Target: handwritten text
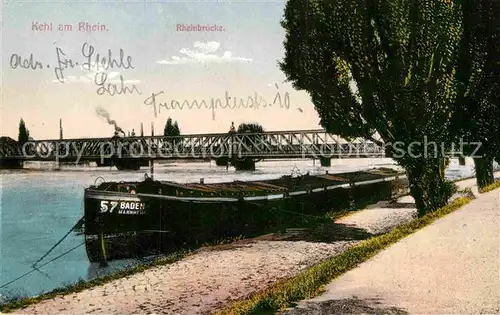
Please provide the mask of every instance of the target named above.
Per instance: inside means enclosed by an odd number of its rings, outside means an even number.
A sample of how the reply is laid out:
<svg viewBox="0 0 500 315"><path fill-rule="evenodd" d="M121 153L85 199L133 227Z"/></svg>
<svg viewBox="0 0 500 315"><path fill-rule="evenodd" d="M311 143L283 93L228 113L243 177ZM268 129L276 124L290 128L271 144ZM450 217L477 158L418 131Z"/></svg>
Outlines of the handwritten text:
<svg viewBox="0 0 500 315"><path fill-rule="evenodd" d="M32 55L31 53L29 58L24 58L16 54L12 54L10 60L10 66L14 69L18 68L19 67L21 68L34 70L37 69L43 69L43 68L42 64L38 61L34 60L33 53Z"/></svg>
<svg viewBox="0 0 500 315"><path fill-rule="evenodd" d="M95 48L87 43L84 43L82 47L82 55L86 58L86 62L83 64L83 68L87 70L91 70L93 64L96 66L96 71L107 70L110 68L125 69L132 69L136 68L132 64L132 57L127 55L125 63L124 61L124 52L121 48L119 54L119 60L114 59L111 49L108 49L107 56L101 55L95 52Z"/></svg>
<svg viewBox="0 0 500 315"><path fill-rule="evenodd" d="M120 86L114 85L116 84L107 83L107 74L104 72L100 72L95 75L94 83L98 86L97 93L98 95L102 95L106 93L111 96L123 94L128 94L126 93L132 94L135 92L138 94L142 94L135 85L132 85L132 88L125 86L122 74L120 77Z"/></svg>
<svg viewBox="0 0 500 315"><path fill-rule="evenodd" d="M255 92L253 97L251 96L244 98L231 97L228 91L225 92L225 96L222 100L219 98L211 98L208 102L204 100L200 101L194 100L190 102L187 100L182 101L172 100L169 102L158 102L157 97L162 94L164 94L164 90L157 93L152 93L149 97L144 100L144 104L148 106L152 106L155 118L160 111L162 107L168 110L182 109L201 109L203 108L212 110L212 119L215 120L215 110L218 108L227 109L252 108L256 109L270 107L273 105L279 105L279 107L289 109L290 107L290 100L289 93L285 92L282 99L281 95L278 91L272 103L265 100Z"/></svg>

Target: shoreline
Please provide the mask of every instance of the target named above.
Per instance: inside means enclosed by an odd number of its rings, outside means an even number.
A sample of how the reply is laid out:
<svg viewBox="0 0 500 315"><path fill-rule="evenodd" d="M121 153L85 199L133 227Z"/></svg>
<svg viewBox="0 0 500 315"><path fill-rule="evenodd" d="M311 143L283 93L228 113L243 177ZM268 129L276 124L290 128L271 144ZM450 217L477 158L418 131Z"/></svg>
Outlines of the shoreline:
<svg viewBox="0 0 500 315"><path fill-rule="evenodd" d="M39 302L21 310L21 313L30 310L46 313L57 313L66 306L65 312L80 312L89 313L93 312L120 313L132 310L141 312L150 311L158 311L162 306L162 312L168 312L163 307L170 306L173 313L185 312L192 313L197 311L204 312L208 309L215 308L219 309L256 291L255 288L264 288L280 280L294 275L326 258L340 254L360 242L356 237L366 237L367 233L372 236L383 232L386 225L385 230L398 226L413 219L412 209L402 208L393 208L384 212L378 211L367 217L363 214L371 211L358 210L335 220L337 230L332 232L338 236L349 232L351 239L332 242L303 239L311 233L301 233L295 229L289 229L283 234L274 233L251 239L245 239L228 244L201 248L185 258L163 266L155 266L125 277L95 284L102 285L85 288L77 293L67 292L63 295L45 297L52 299L40 301L41 296L28 303ZM115 294L122 303L110 305L104 301L111 294ZM102 305L101 309L97 310L92 305ZM176 301L171 300L171 304L166 302L176 296ZM89 302L87 306L81 306L85 301ZM26 306L20 301L19 307ZM196 280L191 276L197 274ZM123 290L116 291L117 287ZM179 306L174 309L173 305ZM119 308L126 305L124 309Z"/></svg>
<svg viewBox="0 0 500 315"><path fill-rule="evenodd" d="M285 311L277 313L284 315L309 315L321 313L348 313L397 314L500 314L500 284L493 275L498 274L499 259L498 252L498 235L497 231L500 218L498 210L500 191L486 193L500 187L500 180L480 193L469 203L448 211L438 210L431 223L404 227L414 232L380 251L367 261L329 281L320 295L306 297L294 303ZM397 229L404 235L404 229ZM429 281L429 279L439 279L439 281ZM386 271L390 264L391 272Z"/></svg>
<svg viewBox="0 0 500 315"><path fill-rule="evenodd" d="M27 303L29 304L54 297L54 296L63 292L77 292L83 289L91 287L94 285L98 285L102 283L101 279L95 279L87 283L81 282L66 287L53 290L53 291L30 298L23 298L16 302L10 303L3 307L4 309L8 308L12 308L23 305ZM355 208L348 209L351 211L342 211L338 210L330 214L325 212L325 218L318 216L316 220L320 219L323 220L332 220L326 218L327 214L329 217L333 216L337 217L343 215L354 212L361 209L365 206L365 202L356 203ZM124 270L126 271L110 274L109 276L105 277L107 281L122 277L124 273L127 274L129 270ZM279 225L270 229L263 230L256 234L256 236L279 230ZM194 253L204 252L208 247L203 247L195 250L189 250L189 254ZM252 242L254 236L248 235L244 242ZM303 226L304 224L309 225L309 217L305 222L298 226ZM215 247L209 246L209 251ZM239 242L232 242L237 246ZM155 263L149 265L150 267L156 265Z"/></svg>

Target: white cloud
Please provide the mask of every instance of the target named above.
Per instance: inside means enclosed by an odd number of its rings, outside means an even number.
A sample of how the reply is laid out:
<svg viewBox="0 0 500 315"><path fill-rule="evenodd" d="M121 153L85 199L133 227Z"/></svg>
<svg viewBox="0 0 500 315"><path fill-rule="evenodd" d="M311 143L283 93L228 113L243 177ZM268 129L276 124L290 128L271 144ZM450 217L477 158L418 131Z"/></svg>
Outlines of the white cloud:
<svg viewBox="0 0 500 315"><path fill-rule="evenodd" d="M205 43L197 41L192 46L196 49L186 48L181 48L180 53L185 56L180 57L178 56L172 56L170 60L161 60L156 62L159 64L164 64L168 65L175 64L186 64L209 63L216 63L239 62L252 62L252 59L240 57L234 57L230 51L225 51L222 55L218 55L214 53L220 48L220 43L211 41Z"/></svg>
<svg viewBox="0 0 500 315"><path fill-rule="evenodd" d="M220 43L212 41L204 43L196 41L193 45L196 49L197 48L204 53L208 53L217 51L219 49L220 45Z"/></svg>
<svg viewBox="0 0 500 315"><path fill-rule="evenodd" d="M80 65L81 70L86 73L85 75L75 76L65 75L64 80L63 78L64 83L79 83L77 82L86 83L94 83L95 78L96 74L101 73L106 73L107 77L106 79L106 83L119 84L120 82L120 73L115 71L109 71L105 70L105 65L98 67L94 62L89 69ZM140 83L140 80L127 80L123 79L124 84L136 84ZM62 83L57 79L51 81L57 83Z"/></svg>

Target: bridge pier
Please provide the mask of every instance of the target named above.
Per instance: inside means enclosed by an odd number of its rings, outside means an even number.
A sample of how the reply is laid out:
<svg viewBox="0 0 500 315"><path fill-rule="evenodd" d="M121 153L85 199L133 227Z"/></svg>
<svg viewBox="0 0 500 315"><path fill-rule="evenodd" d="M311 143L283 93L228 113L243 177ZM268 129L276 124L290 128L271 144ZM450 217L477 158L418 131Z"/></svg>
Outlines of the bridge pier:
<svg viewBox="0 0 500 315"><path fill-rule="evenodd" d="M252 158L247 158L239 159L234 157L231 159L227 157L218 157L220 158L216 158L216 165L219 166L223 166L227 167L231 165L235 167L236 170L248 170L252 171L255 170L255 160Z"/></svg>
<svg viewBox="0 0 500 315"><path fill-rule="evenodd" d="M22 160L14 159L9 159L3 160L5 159L0 159L0 169L22 169L23 167L23 162Z"/></svg>
<svg viewBox="0 0 500 315"><path fill-rule="evenodd" d="M251 158L245 158L241 160L234 158L231 164L235 167L236 170L249 170L254 171L255 169L255 161Z"/></svg>
<svg viewBox="0 0 500 315"><path fill-rule="evenodd" d="M219 166L227 166L229 162L229 159L226 157L219 157L214 161L216 161L216 165Z"/></svg>
<svg viewBox="0 0 500 315"><path fill-rule="evenodd" d="M465 166L466 164L466 162L465 157L459 157L458 159L460 167L461 166Z"/></svg>
<svg viewBox="0 0 500 315"><path fill-rule="evenodd" d="M109 159L102 159L104 160L99 159L95 160L97 166L100 167L112 166L112 162L111 159L107 158Z"/></svg>
<svg viewBox="0 0 500 315"><path fill-rule="evenodd" d="M139 170L141 166L142 162L140 159L136 159L130 158L132 159L120 158L116 158L112 159L112 164L119 170Z"/></svg>
<svg viewBox="0 0 500 315"><path fill-rule="evenodd" d="M322 167L330 167L331 165L331 158L320 157L320 163Z"/></svg>

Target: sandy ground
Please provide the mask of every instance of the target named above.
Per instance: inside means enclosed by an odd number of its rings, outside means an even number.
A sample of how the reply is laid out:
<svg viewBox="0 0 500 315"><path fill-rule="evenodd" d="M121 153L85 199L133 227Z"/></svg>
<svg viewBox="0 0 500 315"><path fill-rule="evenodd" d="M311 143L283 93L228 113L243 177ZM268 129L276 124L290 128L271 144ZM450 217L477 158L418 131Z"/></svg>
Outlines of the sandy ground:
<svg viewBox="0 0 500 315"><path fill-rule="evenodd" d="M363 229L372 234L382 234L387 232L404 222L408 222L417 215L417 211L415 207L414 200L411 196L406 196L398 199L397 203L392 203L385 201L381 201L368 207L364 210L340 219L335 222L339 223L346 224L352 227L358 227ZM456 183L458 190L462 190L470 187L474 195L479 196L475 179L468 179ZM495 176L500 178L500 172L496 172ZM454 198L459 196L457 194Z"/></svg>
<svg viewBox="0 0 500 315"><path fill-rule="evenodd" d="M286 315L355 314L500 314L500 192L495 190L481 196L469 204L390 247L373 258L331 282L326 288L326 292L319 297L306 301L301 301L297 307L286 312Z"/></svg>
<svg viewBox="0 0 500 315"><path fill-rule="evenodd" d="M325 231L320 231L322 236L328 235L327 240L322 241L309 231L289 231L285 234L266 236L251 240L245 240L232 244L205 249L194 255L170 265L157 267L80 292L57 297L17 311L16 314L207 314L228 304L233 300L239 299L264 288L280 279L290 276L326 258L340 253L362 240L375 234L386 232L395 226L411 220L416 213L411 198L403 197L395 204L379 203L367 209L338 220ZM475 179L459 183L461 187L473 186Z"/></svg>
<svg viewBox="0 0 500 315"><path fill-rule="evenodd" d="M104 285L80 292L45 301L17 312L19 314L174 314L198 314L209 313L230 299L241 298L251 292L264 288L280 278L289 276L322 259L340 252L349 247L353 241L342 241L332 244L297 241L258 241L225 249L205 251L173 264L150 269L144 272L110 282Z"/></svg>

